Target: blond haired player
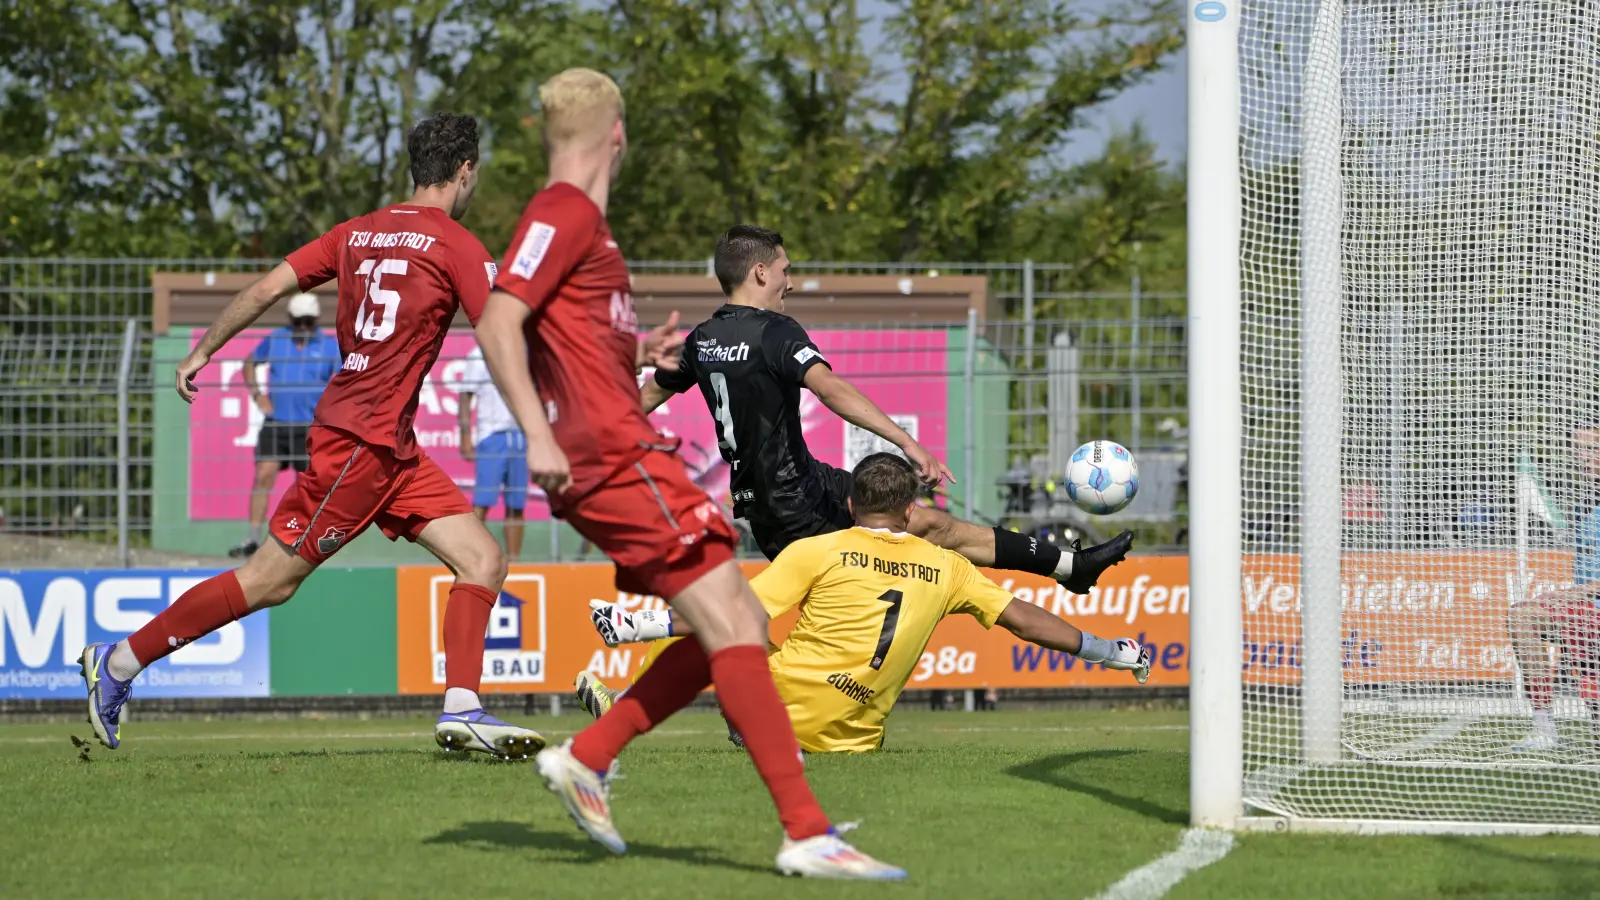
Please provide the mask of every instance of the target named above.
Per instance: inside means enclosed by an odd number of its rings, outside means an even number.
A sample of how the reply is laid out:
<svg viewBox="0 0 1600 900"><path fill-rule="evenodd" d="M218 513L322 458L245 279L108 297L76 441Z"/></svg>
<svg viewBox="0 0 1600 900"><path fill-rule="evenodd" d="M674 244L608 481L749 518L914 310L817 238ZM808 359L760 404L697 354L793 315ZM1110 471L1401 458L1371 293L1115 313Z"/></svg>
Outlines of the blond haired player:
<svg viewBox="0 0 1600 900"><path fill-rule="evenodd" d="M605 219L609 196L627 148L622 97L612 79L590 69L568 69L539 88L550 180L524 211L476 330L486 364L526 438L529 475L548 495L552 511L615 561L618 590L659 595L697 631L696 639L676 642L611 710L562 746L547 748L536 757L537 769L582 830L616 854L627 849L609 811L612 766L626 746L715 685L725 714L745 738L746 747L779 812L785 837L775 863L783 873L815 877L900 880L905 871L872 859L841 839L806 782L801 755L766 662L766 616L734 560L735 533L714 502L690 479L673 441L655 432L638 401L637 371L646 363L676 366L675 316L640 340L625 257Z"/></svg>
<svg viewBox="0 0 1600 900"><path fill-rule="evenodd" d="M1023 640L1112 668L1132 671L1141 684L1149 677L1150 651L1131 639L1103 640L1083 632L1049 612L1018 599L983 575L965 557L905 532L921 483L913 466L894 454L880 453L867 457L855 469L849 504L855 527L792 542L752 584L769 616L775 617L800 604L801 617L782 646L768 657L773 676L803 749L816 752L875 750L884 742L884 723L922 655L939 621L951 614L970 614L987 628L1000 625ZM673 637L694 632L669 612L628 613L598 601L592 604L594 625L608 644ZM590 678L592 692L605 690Z"/></svg>

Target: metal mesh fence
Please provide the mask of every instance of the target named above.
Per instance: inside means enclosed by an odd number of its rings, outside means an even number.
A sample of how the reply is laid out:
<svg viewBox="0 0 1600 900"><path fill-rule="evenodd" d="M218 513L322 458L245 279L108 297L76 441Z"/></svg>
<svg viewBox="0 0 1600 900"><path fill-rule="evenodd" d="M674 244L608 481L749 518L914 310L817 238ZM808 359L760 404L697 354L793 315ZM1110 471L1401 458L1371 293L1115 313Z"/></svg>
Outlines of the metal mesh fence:
<svg viewBox="0 0 1600 900"><path fill-rule="evenodd" d="M949 463L959 480L935 500L960 515L1061 540L1097 538L1123 526L1134 528L1142 551L1179 548L1186 541L1183 470L1187 397L1182 299L1168 295L1086 295L1052 290L1067 270L1061 266L813 263L796 267L804 274L982 274L1008 317L972 326L966 323L832 327L826 322L804 322L835 366ZM263 415L243 386L246 360L267 329L246 332L224 349L202 376L200 399L190 408L171 389L172 369L198 336L183 328L161 336L149 333L152 271L262 271L276 260L0 260L0 536L43 535L58 541L116 545L217 557L247 538ZM503 498L479 489L481 465L461 451L475 436L462 433L457 410L469 382L470 333L452 334L425 385L417 422L419 441L468 494L483 493L492 528L501 529ZM1139 456L1141 500L1110 520L1079 514L1056 481L1076 445L1099 436L1122 441ZM704 401L693 391L668 403L654 418L658 426L682 437L684 462L713 496L726 500L727 477ZM807 441L820 460L846 466L875 449L875 439L847 425L803 393ZM598 559L571 531L553 524L537 495L529 497L523 561ZM339 557L347 565L422 561L421 551L374 537L352 543ZM702 262L633 264L638 273L704 272ZM267 509L292 481L292 469L271 478ZM131 319L138 331L124 372L123 333ZM126 449L118 454L118 406L126 410ZM259 372L270 397L271 371Z"/></svg>

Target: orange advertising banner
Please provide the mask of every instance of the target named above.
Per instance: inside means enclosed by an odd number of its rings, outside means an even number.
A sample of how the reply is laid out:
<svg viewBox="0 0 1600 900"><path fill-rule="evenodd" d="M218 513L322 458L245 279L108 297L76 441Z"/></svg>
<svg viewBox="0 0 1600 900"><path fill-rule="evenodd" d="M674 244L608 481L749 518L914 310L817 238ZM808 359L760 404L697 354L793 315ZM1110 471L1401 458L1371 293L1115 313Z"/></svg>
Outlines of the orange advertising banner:
<svg viewBox="0 0 1600 900"><path fill-rule="evenodd" d="M1341 651L1346 682L1419 682L1507 680L1514 676L1507 623L1509 604L1518 595L1515 559L1509 552L1346 553L1343 566ZM645 645L606 648L589 623L589 600L599 598L633 609L664 607L661 598L617 592L612 567L604 564L514 565L490 622L482 689L494 692L566 692L578 672L588 670L623 685L641 666ZM1188 685L1190 609L1187 556L1135 556L1107 572L1089 595L1071 595L1047 577L988 570L984 572L1023 601L1039 606L1102 638L1133 637L1153 647L1152 687ZM999 627L987 631L967 616L952 616L941 623L923 653L907 687L951 689L979 688L1124 687L1135 685L1130 676L1020 641ZM1292 556L1247 557L1242 577L1243 675L1247 684L1298 684L1301 652L1298 559ZM401 693L438 693L444 690L442 623L452 577L443 567L403 567L398 570L398 682ZM1571 555L1537 552L1530 561L1528 595L1538 597L1567 585ZM780 642L798 617L794 612L773 622L773 639ZM766 563L745 563L746 576L758 574Z"/></svg>
<svg viewBox="0 0 1600 900"><path fill-rule="evenodd" d="M490 692L566 692L579 672L587 670L622 684L641 667L645 645L606 648L589 622L589 600L615 601L630 609L664 607L661 598L618 592L613 584L614 568L604 564L514 565L489 623L482 690ZM1090 633L1108 637L1132 636L1156 645L1151 685L1187 685L1188 602L1187 557L1135 557L1103 576L1102 585L1087 597L1068 594L1049 578L1010 572L985 572L1020 598L1062 615ZM969 616L951 616L940 625L924 652L908 687L926 688L1133 686L1130 675L1084 663L1071 655L1024 644L999 627L987 632ZM402 694L441 693L444 689L443 618L453 577L444 567L400 567L397 574L398 687ZM780 642L798 617L794 612L773 622L773 639ZM742 565L750 578L766 567L764 562Z"/></svg>
<svg viewBox="0 0 1600 900"><path fill-rule="evenodd" d="M1539 552L1529 554L1526 590L1520 589L1517 560L1511 551L1422 551L1403 553L1347 553L1343 555L1340 589L1342 663L1345 683L1507 681L1514 677L1515 665L1507 623L1510 606L1519 599L1536 599L1571 586L1571 553ZM1246 557L1242 575L1243 629L1243 679L1254 684L1298 684L1301 661L1301 596L1297 557L1284 555Z"/></svg>

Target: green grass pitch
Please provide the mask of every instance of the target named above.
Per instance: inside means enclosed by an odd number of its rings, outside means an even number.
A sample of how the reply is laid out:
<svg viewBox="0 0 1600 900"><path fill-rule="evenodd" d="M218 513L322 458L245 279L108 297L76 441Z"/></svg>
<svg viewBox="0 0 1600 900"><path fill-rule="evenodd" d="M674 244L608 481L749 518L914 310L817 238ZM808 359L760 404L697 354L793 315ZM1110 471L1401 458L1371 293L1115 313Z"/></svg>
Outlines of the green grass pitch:
<svg viewBox="0 0 1600 900"><path fill-rule="evenodd" d="M909 885L841 885L780 879L771 866L780 839L773 810L746 757L725 742L720 718L689 712L628 750L614 797L614 814L631 847L627 857L611 857L578 834L528 764L444 755L432 745L430 719L244 720L128 723L122 751L93 748L84 762L68 736L89 737L87 725L0 725L0 897L256 898L367 897L707 898L800 897L1080 898L1098 894L1130 871L1174 849L1187 818L1186 713L1146 711L939 713L905 710L894 715L887 751L867 756L808 757L808 772L826 809L839 821L863 819L858 846L911 870ZM1190 876L1166 896L1174 898L1560 898L1600 896L1600 838L1570 836L1527 838L1376 837L1246 834L1227 858ZM562 738L584 720L574 715L529 721Z"/></svg>

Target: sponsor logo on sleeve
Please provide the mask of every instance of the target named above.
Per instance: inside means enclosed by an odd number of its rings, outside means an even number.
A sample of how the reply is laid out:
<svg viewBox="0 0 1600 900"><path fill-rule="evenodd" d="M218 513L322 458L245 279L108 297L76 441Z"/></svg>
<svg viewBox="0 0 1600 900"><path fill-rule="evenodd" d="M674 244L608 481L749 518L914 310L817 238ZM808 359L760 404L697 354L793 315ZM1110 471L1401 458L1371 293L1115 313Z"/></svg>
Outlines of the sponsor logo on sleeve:
<svg viewBox="0 0 1600 900"><path fill-rule="evenodd" d="M803 365L813 358L822 359L821 355L814 349L806 347L794 354L794 357L799 364Z"/></svg>
<svg viewBox="0 0 1600 900"><path fill-rule="evenodd" d="M495 262L485 262L484 265L489 284L492 289L498 273L498 268Z"/></svg>
<svg viewBox="0 0 1600 900"><path fill-rule="evenodd" d="M545 257L553 241L556 231L554 226L536 221L531 223L519 247L511 267L511 273L525 279L532 278Z"/></svg>

